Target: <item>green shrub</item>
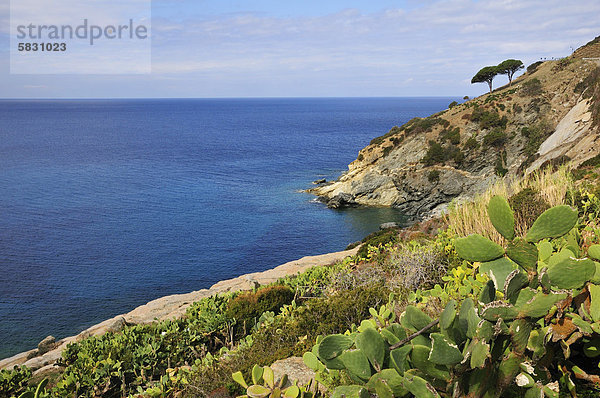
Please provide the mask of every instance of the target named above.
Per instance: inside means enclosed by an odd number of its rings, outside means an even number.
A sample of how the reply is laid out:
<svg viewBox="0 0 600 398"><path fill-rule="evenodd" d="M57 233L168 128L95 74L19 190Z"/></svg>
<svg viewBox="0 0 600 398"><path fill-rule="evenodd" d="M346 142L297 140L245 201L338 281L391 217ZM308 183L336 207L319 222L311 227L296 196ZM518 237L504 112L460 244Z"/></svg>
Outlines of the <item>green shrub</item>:
<svg viewBox="0 0 600 398"><path fill-rule="evenodd" d="M539 192L531 188L526 188L510 197L508 201L514 212L515 224L521 226L522 231L528 229L539 216L546 210L550 208L550 206L546 200L541 196Z"/></svg>
<svg viewBox="0 0 600 398"><path fill-rule="evenodd" d="M491 111L487 111L482 108L478 107L473 112L471 116L471 121L478 122L481 129L500 128L505 129L508 122L506 116L501 117L497 112Z"/></svg>
<svg viewBox="0 0 600 398"><path fill-rule="evenodd" d="M431 182L438 182L439 180L440 174L439 170L431 170L428 174L428 181Z"/></svg>
<svg viewBox="0 0 600 398"><path fill-rule="evenodd" d="M384 245L388 243L396 243L399 239L398 235L399 229L397 228L391 228L374 232L370 234L362 240L362 245L357 253L357 258L367 258L368 254L368 247L372 246L376 247L380 245Z"/></svg>
<svg viewBox="0 0 600 398"><path fill-rule="evenodd" d="M478 149L480 145L477 141L474 136L472 136L464 143L463 148L468 151L474 149Z"/></svg>
<svg viewBox="0 0 600 398"><path fill-rule="evenodd" d="M464 153L457 148L456 149L452 155L452 159L453 159L457 166L461 166L464 161L465 157Z"/></svg>
<svg viewBox="0 0 600 398"><path fill-rule="evenodd" d="M521 113L523 110L521 106L519 104L515 103L513 105L513 111L516 113Z"/></svg>
<svg viewBox="0 0 600 398"><path fill-rule="evenodd" d="M497 176L504 177L508 171L509 170L505 168L506 160L506 151L501 151L497 156L494 169Z"/></svg>
<svg viewBox="0 0 600 398"><path fill-rule="evenodd" d="M483 140L483 144L488 147L490 146L499 147L503 146L506 142L508 138L506 133L502 130L498 128L494 129L484 136Z"/></svg>
<svg viewBox="0 0 600 398"><path fill-rule="evenodd" d="M447 120L436 117L428 117L426 118L417 118L413 119L407 123L405 128L406 134L418 134L431 131L438 124L444 126L442 127L446 127L450 124Z"/></svg>
<svg viewBox="0 0 600 398"><path fill-rule="evenodd" d="M402 132L403 131L403 127L406 126L408 123L402 126L402 127L394 126L385 134L381 136L377 137L376 137L371 140L369 145L373 145L380 144L386 139L389 137L396 135Z"/></svg>
<svg viewBox="0 0 600 398"><path fill-rule="evenodd" d="M580 168L587 167L596 167L600 166L600 154L599 154L590 159L587 160L580 165Z"/></svg>
<svg viewBox="0 0 600 398"><path fill-rule="evenodd" d="M383 157L387 156L392 150L393 148L393 146L386 146L384 147L383 148Z"/></svg>
<svg viewBox="0 0 600 398"><path fill-rule="evenodd" d="M447 140L449 140L451 144L456 145L460 144L460 128L457 127L453 129L446 129L441 132L440 133L440 139L443 143Z"/></svg>
<svg viewBox="0 0 600 398"><path fill-rule="evenodd" d="M26 367L15 366L12 370L4 369L0 370L0 397L13 397L18 396L27 390L28 384L32 376L32 372Z"/></svg>
<svg viewBox="0 0 600 398"><path fill-rule="evenodd" d="M392 137L391 139L392 143L394 146L398 146L399 144L403 142L404 138L404 136L399 136L395 137Z"/></svg>
<svg viewBox="0 0 600 398"><path fill-rule="evenodd" d="M424 163L428 166L431 166L438 163L443 163L446 159L446 150L442 146L442 145L436 142L431 140L429 143L429 147L427 152L422 161Z"/></svg>
<svg viewBox="0 0 600 398"><path fill-rule="evenodd" d="M450 103L448 107L450 109L460 104L456 101L454 101Z"/></svg>
<svg viewBox="0 0 600 398"><path fill-rule="evenodd" d="M256 323L259 317L266 311L270 311L278 313L281 307L286 304L290 304L294 298L295 293L289 287L276 285L259 289L255 292L242 293L229 301L226 311L227 318L236 320L236 332L240 335L245 335Z"/></svg>
<svg viewBox="0 0 600 398"><path fill-rule="evenodd" d="M574 92L578 94L584 94L584 98L588 98L592 97L594 90L594 86L600 82L600 67L596 67L590 74L575 86Z"/></svg>
<svg viewBox="0 0 600 398"><path fill-rule="evenodd" d="M211 393L235 387L231 384L231 374L239 370L248 378L253 365L269 365L278 360L294 356L302 356L315 342L317 335L343 332L369 316L369 308L387 303L390 291L384 286L379 285L336 292L328 296L309 300L304 306L300 307L290 316L276 317L274 323L258 330L252 337L252 344L231 352L223 359L197 371L186 392L188 397L212 396ZM236 389L233 395L243 393Z"/></svg>
<svg viewBox="0 0 600 398"><path fill-rule="evenodd" d="M536 78L533 78L522 83L521 91L521 95L526 96L537 96L541 95L543 91L542 89L542 85L540 80Z"/></svg>
<svg viewBox="0 0 600 398"><path fill-rule="evenodd" d="M534 73L537 69L543 62L544 61L538 61L529 65L526 70L527 70L527 73L530 74Z"/></svg>

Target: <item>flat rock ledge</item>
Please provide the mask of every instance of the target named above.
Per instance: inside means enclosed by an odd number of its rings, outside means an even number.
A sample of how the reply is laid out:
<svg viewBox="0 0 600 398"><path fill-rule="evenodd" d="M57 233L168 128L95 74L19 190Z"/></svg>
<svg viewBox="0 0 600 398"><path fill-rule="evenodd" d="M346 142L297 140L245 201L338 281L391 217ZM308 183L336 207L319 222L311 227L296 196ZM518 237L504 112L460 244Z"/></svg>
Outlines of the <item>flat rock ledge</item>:
<svg viewBox="0 0 600 398"><path fill-rule="evenodd" d="M87 329L75 336L67 337L53 342L53 349L42 354L38 349L30 350L0 361L0 369L11 369L16 365L25 365L37 374L52 372L54 363L61 358L62 351L70 344L92 336L99 336L109 332L116 332L129 325L146 324L158 321L182 317L191 304L205 297L221 293L245 290L250 290L259 285L265 285L276 281L280 278L290 275L294 275L305 271L312 267L332 264L357 253L358 247L351 250L306 257L283 264L267 271L248 274L231 279L218 282L209 288L196 291L189 293L166 296L152 301L129 312L104 321Z"/></svg>

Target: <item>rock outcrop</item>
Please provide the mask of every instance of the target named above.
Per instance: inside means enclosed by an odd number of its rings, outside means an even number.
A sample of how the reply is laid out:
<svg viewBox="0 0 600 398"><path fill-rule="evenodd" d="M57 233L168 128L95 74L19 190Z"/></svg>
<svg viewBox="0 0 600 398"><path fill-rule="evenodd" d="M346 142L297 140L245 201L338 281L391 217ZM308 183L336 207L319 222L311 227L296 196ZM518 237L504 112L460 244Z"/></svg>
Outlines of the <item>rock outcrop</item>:
<svg viewBox="0 0 600 398"><path fill-rule="evenodd" d="M371 144L360 151L357 159L349 165L348 170L334 182L308 190L318 196L332 208L360 205L397 207L416 220L443 211L450 201L467 199L482 191L500 176L513 176L531 172L545 165L568 161L576 166L600 153L599 137L600 113L600 69L596 60L573 56L561 60L545 62L516 79L511 86L506 86L424 119L416 118L400 127L394 127L386 135L374 139ZM591 42L594 47L600 44Z"/></svg>

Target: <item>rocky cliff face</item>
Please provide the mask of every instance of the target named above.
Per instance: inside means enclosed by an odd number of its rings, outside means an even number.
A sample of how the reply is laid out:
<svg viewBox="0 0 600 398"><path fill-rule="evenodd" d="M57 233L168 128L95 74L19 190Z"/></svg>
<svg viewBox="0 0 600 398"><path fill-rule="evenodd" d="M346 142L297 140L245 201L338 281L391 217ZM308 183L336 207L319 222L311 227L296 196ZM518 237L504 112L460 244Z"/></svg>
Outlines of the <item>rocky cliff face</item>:
<svg viewBox="0 0 600 398"><path fill-rule="evenodd" d="M424 119L416 118L400 127L394 127L386 134L373 140L370 145L360 151L357 159L349 165L349 170L336 181L311 190L332 207L355 205L394 206L403 210L407 215L418 218L443 210L452 199L468 198L481 191L497 178L528 173L547 164L569 161L576 166L600 153L599 137L600 115L600 69L598 61L572 56L558 61L548 61L530 70L512 84Z"/></svg>

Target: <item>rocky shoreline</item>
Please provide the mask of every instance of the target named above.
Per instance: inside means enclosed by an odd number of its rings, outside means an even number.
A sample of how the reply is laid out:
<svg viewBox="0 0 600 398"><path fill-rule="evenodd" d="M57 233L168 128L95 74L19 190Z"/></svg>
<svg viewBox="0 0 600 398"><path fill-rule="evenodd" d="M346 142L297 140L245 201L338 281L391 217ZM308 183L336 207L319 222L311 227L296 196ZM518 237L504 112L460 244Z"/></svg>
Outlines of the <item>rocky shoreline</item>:
<svg viewBox="0 0 600 398"><path fill-rule="evenodd" d="M136 308L128 313L119 315L104 321L85 330L75 336L67 337L56 341L49 336L40 343L37 349L26 351L5 359L0 360L0 369L11 369L16 365L23 365L29 367L37 375L52 373L58 371L54 365L67 345L84 339L91 336L98 336L110 332L118 331L127 325L146 324L158 321L182 317L191 304L205 297L221 293L243 290L252 290L255 286L270 284L285 276L298 274L312 267L332 264L349 256L355 255L359 247L349 250L305 257L286 263L265 271L247 274L231 279L218 282L209 288L183 294L172 295L159 298Z"/></svg>

